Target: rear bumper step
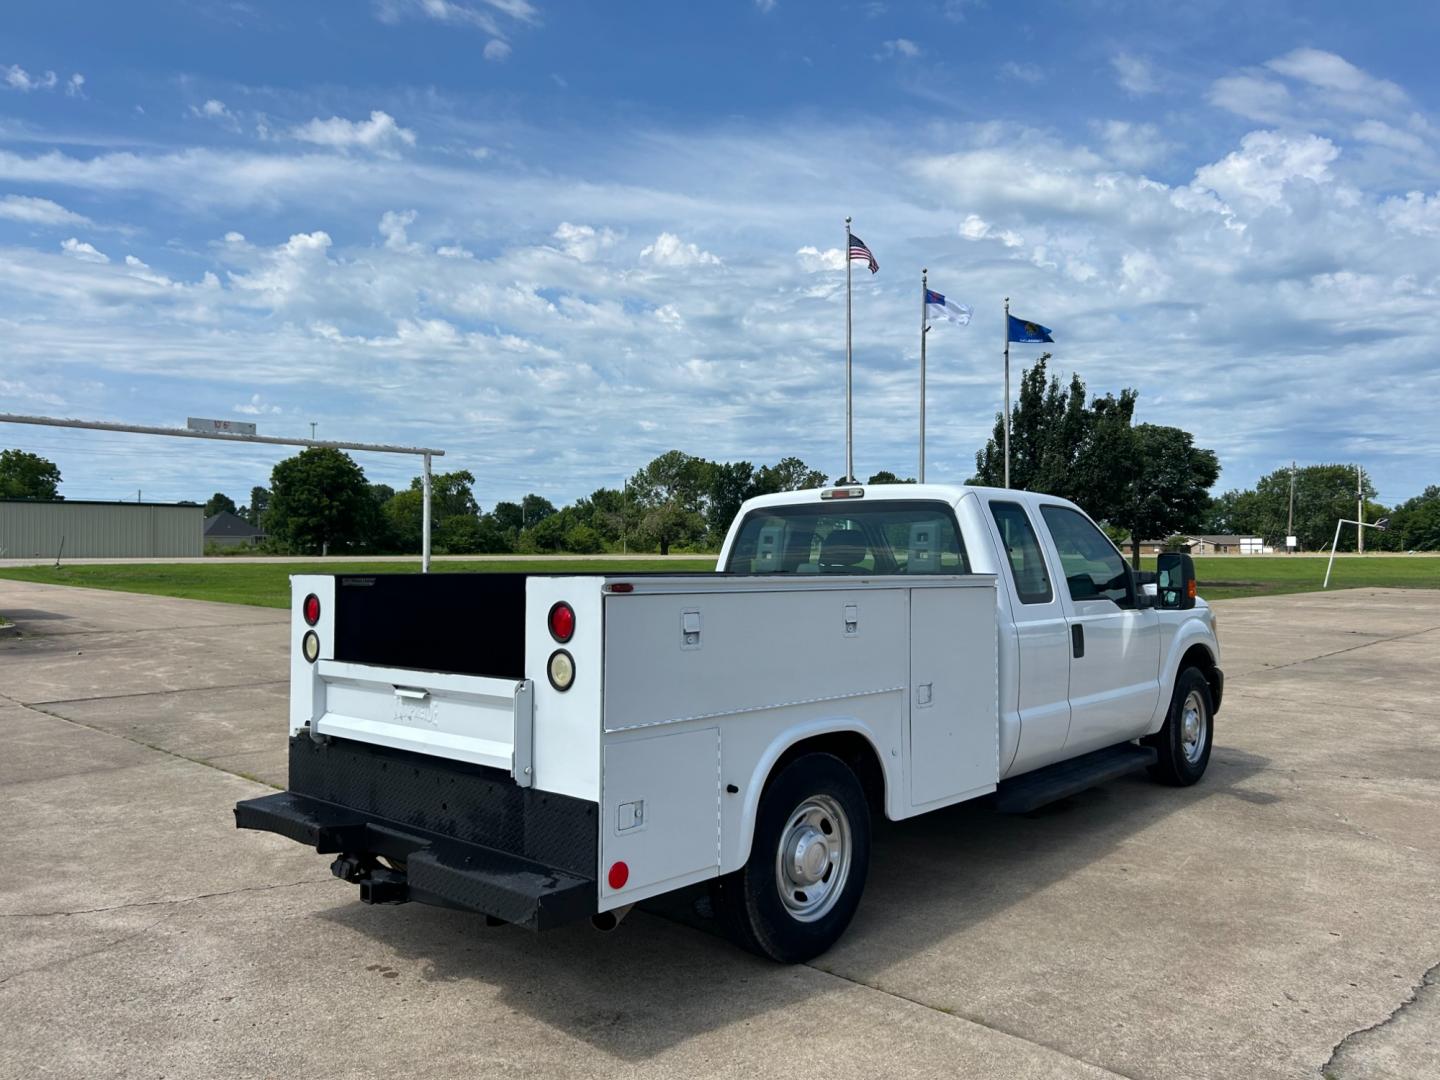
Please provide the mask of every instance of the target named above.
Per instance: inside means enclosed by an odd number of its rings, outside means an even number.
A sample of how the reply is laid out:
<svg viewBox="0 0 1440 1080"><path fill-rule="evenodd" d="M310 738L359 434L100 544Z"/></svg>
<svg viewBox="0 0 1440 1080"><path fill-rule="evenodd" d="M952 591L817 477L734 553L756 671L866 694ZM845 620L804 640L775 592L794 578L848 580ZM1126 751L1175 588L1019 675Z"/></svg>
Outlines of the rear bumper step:
<svg viewBox="0 0 1440 1080"><path fill-rule="evenodd" d="M1148 767L1157 761L1155 748L1125 743L1096 751L1040 769L1003 782L998 786L995 797L995 810L1004 813L1026 813L1042 806Z"/></svg>
<svg viewBox="0 0 1440 1080"><path fill-rule="evenodd" d="M238 828L273 832L316 849L320 853L339 855L330 868L337 877L359 885L362 902L387 904L414 901L472 911L540 931L593 915L598 904L595 880L513 854L413 828L293 792L282 792L238 803L234 809ZM391 865L383 866L377 860L382 857Z"/></svg>

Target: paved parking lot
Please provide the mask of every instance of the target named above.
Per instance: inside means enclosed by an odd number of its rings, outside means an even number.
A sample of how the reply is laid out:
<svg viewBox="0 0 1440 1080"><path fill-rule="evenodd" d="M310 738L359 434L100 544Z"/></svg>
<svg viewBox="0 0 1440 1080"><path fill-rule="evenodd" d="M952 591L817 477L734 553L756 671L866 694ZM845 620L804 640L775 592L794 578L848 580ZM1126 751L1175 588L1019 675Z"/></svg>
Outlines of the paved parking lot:
<svg viewBox="0 0 1440 1080"><path fill-rule="evenodd" d="M689 1076L1262 1077L1440 1077L1440 941L1440 592L1362 590L1218 603L1228 683L1211 770L1199 787L1177 792L1131 778L1017 819L968 805L879 829L868 895L844 942L812 965L784 969L741 953L697 926L637 911L612 935L579 926L541 936L418 905L370 908L328 874L326 859L273 835L236 832L230 806L284 782L285 612L0 581L0 606L26 633L0 641L0 1072L5 1077Z"/></svg>

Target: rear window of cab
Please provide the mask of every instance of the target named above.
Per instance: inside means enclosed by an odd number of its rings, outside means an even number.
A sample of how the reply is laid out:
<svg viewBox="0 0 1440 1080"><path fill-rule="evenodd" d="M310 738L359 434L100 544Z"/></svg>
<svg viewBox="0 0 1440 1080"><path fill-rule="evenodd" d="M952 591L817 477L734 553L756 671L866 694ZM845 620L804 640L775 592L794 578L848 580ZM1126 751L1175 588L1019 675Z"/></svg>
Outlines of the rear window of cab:
<svg viewBox="0 0 1440 1080"><path fill-rule="evenodd" d="M727 572L742 575L816 575L969 574L969 562L952 508L946 503L931 501L883 501L866 504L854 501L769 507L752 510L743 520L725 567Z"/></svg>

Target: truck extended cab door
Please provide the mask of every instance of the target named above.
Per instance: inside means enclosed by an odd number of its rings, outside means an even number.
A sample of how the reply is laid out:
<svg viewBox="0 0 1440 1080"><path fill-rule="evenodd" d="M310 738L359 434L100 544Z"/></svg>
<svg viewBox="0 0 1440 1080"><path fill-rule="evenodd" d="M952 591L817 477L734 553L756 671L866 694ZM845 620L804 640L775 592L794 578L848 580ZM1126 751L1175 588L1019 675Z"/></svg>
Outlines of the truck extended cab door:
<svg viewBox="0 0 1440 1080"><path fill-rule="evenodd" d="M997 585L1009 598L1009 617L1013 627L1017 670L1006 673L1008 684L1002 691L1002 708L1019 724L1018 746L1012 758L1001 762L1002 775L1027 771L1063 759L1071 721L1069 697L1070 631L1064 601L1056 587L1033 521L1021 501L999 498L986 499L989 529L1006 566L997 576Z"/></svg>
<svg viewBox="0 0 1440 1080"><path fill-rule="evenodd" d="M1143 735L1152 719L1159 695L1159 625L1155 610L1137 607L1136 587L1122 556L1099 529L1079 511L1056 504L1041 504L1041 514L1066 577L1064 590L1071 638L1069 696L1071 714L1066 757Z"/></svg>

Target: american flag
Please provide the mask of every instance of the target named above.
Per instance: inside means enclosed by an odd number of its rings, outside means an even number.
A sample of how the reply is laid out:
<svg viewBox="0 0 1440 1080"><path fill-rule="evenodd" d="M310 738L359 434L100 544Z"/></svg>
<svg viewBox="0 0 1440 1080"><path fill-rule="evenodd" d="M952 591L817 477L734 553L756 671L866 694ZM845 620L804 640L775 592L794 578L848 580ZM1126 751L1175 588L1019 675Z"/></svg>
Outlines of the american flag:
<svg viewBox="0 0 1440 1080"><path fill-rule="evenodd" d="M848 258L853 261L859 260L868 262L869 271L873 274L878 272L878 263L870 250L859 237L852 233L850 237Z"/></svg>

